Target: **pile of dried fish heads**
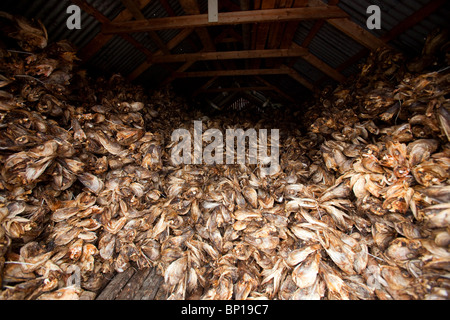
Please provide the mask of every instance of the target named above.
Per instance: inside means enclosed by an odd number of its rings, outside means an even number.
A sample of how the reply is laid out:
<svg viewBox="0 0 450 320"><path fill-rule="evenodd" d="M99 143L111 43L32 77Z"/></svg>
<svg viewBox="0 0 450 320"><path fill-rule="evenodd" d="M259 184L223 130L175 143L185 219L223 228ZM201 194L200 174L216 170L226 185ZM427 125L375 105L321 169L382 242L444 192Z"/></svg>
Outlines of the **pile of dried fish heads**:
<svg viewBox="0 0 450 320"><path fill-rule="evenodd" d="M445 71L413 73L404 67L402 55L385 49L373 53L356 79L333 90L326 89L310 106L307 113L287 109L264 113L258 122L237 113L210 117L192 109L182 100L164 89L146 97L143 88L129 84L120 76L92 79L78 67L75 49L66 41L49 44L44 25L4 13L0 16L8 27L2 28L3 33L16 41L17 47L1 49L0 88L0 251L1 299L94 299L112 275L127 269L155 267L164 278L164 287L170 299L448 299L449 289L450 155L449 140L450 126L449 73ZM193 120L202 120L204 133L209 128L281 129L280 167L276 175L261 175L261 165L174 165L169 157L176 144L171 141L172 130L183 128L193 131Z"/></svg>

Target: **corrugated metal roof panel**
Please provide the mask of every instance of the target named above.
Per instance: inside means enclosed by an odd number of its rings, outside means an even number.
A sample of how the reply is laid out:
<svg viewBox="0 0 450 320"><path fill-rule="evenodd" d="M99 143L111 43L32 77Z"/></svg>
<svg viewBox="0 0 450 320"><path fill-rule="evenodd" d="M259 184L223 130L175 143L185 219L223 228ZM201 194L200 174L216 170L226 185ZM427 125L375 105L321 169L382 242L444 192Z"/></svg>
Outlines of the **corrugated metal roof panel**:
<svg viewBox="0 0 450 320"><path fill-rule="evenodd" d="M291 97L300 101L302 101L305 97L309 97L311 93L309 90L301 86L294 80L290 77L285 75L274 75L272 76L263 76L264 80L274 85Z"/></svg>
<svg viewBox="0 0 450 320"><path fill-rule="evenodd" d="M141 51L137 50L128 42L124 40L119 36L115 36L112 40L105 45L91 60L89 63L97 68L107 71L127 75L133 71L138 66L145 61L146 57Z"/></svg>
<svg viewBox="0 0 450 320"><path fill-rule="evenodd" d="M333 68L337 68L341 64L364 48L352 39L339 31L329 24L324 24L323 26L311 42L309 48L310 52Z"/></svg>
<svg viewBox="0 0 450 320"><path fill-rule="evenodd" d="M305 78L309 80L312 84L313 83L319 80L323 77L325 76L325 74L311 65L305 61L301 59L292 67L296 70Z"/></svg>
<svg viewBox="0 0 450 320"><path fill-rule="evenodd" d="M146 7L141 10L142 14L148 19L157 18L167 17L169 15L168 14L158 1L151 1Z"/></svg>
<svg viewBox="0 0 450 320"><path fill-rule="evenodd" d="M51 42L66 39L70 41L78 48L82 48L100 32L100 24L96 19L82 11L82 30L67 30L66 25L67 15L66 8L73 3L68 0L53 1L49 0L2 0L0 4L0 10L22 15L28 18L40 19L46 27ZM338 5L351 16L351 20L365 29L368 16L366 12L368 5L379 5L382 11L382 30L375 30L369 31L379 37L385 34L404 20L427 4L429 0L399 0L395 1L381 0L341 0ZM335 69L364 48L359 44L330 25L325 23L311 43L308 49L316 56ZM145 55L120 37L116 36L103 47L90 61L91 65L113 72L119 72L126 75L146 59ZM394 47L404 52L413 54L420 53L427 35L435 28L439 26L449 26L450 1L444 6L418 24L409 29L390 43ZM173 15L179 16L185 14L178 0L167 0L166 4L170 6L171 10L166 10L167 6L162 5L160 1L151 1L142 11L147 18L165 17ZM110 20L114 19L124 8L121 0L87 0L88 3L98 10ZM313 82L319 80L324 74L299 58L295 66L302 74ZM296 31L294 38L295 43L301 45L310 32L315 21L302 21ZM198 40L194 32L188 40L179 44L172 52L177 53L193 52L199 48L192 47ZM137 33L130 36L154 53L158 48L146 33ZM281 89L290 90L299 86L288 76L271 76L266 79L276 79L281 81L276 83ZM160 75L155 73L167 74L163 66L159 66L148 69L140 79L159 79ZM163 30L157 32L163 42L167 43L181 31L177 30ZM341 73L347 76L356 73L358 69L358 64L354 64ZM207 0L198 0L200 12L207 12ZM197 63L188 70L204 69L205 63ZM196 83L193 79L177 81L181 83ZM239 0L230 0L235 4L239 4ZM214 29L210 29L210 34L214 35Z"/></svg>
<svg viewBox="0 0 450 320"><path fill-rule="evenodd" d="M130 35L132 36L132 37L146 48L153 52L153 53L159 50L159 48L155 43L150 37L147 33L135 33Z"/></svg>
<svg viewBox="0 0 450 320"><path fill-rule="evenodd" d="M301 45L304 41L310 32L315 22L313 21L302 21L299 25L295 34L294 37L293 41L298 44Z"/></svg>
<svg viewBox="0 0 450 320"><path fill-rule="evenodd" d="M450 22L448 18L450 15L450 3L448 3L442 7L434 13L425 19L406 31L396 39L389 44L401 51L406 53L410 55L416 55L420 53L425 43L426 38L432 31L438 27L450 28Z"/></svg>
<svg viewBox="0 0 450 320"><path fill-rule="evenodd" d="M125 9L121 1L111 0L86 0L87 4L88 3L100 12L110 20L112 20L121 12Z"/></svg>
<svg viewBox="0 0 450 320"><path fill-rule="evenodd" d="M179 1L177 0L168 0L168 3L169 5L177 16L185 14L181 6Z"/></svg>

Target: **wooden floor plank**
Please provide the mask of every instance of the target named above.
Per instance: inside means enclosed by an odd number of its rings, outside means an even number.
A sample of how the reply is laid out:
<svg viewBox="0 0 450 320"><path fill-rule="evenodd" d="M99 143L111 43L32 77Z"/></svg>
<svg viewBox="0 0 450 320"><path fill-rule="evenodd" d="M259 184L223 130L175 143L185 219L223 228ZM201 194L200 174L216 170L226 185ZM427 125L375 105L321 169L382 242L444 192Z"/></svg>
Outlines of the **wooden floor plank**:
<svg viewBox="0 0 450 320"><path fill-rule="evenodd" d="M135 271L133 268L129 268L122 273L118 273L111 281L103 290L96 299L99 300L114 300L118 294L119 294L122 289L128 282L133 275L134 275Z"/></svg>
<svg viewBox="0 0 450 320"><path fill-rule="evenodd" d="M133 298L142 286L143 283L152 269L150 268L145 268L147 269L140 270L136 272L135 273L117 296L115 300L129 300L133 299Z"/></svg>
<svg viewBox="0 0 450 320"><path fill-rule="evenodd" d="M163 279L159 274L158 276L157 271L155 267L152 272L148 275L147 279L145 280L141 289L135 297L134 299L137 300L155 300L155 296L156 296L160 288L163 283Z"/></svg>

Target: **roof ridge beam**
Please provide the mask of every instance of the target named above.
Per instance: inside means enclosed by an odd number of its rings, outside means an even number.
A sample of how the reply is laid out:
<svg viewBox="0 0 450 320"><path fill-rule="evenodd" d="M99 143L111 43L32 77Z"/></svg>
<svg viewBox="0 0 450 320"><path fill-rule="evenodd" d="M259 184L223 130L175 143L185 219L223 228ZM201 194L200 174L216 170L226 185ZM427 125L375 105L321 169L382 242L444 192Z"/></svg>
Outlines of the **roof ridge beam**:
<svg viewBox="0 0 450 320"><path fill-rule="evenodd" d="M172 29L177 29L191 27L203 27L236 24L288 21L324 19L347 18L348 14L336 6L332 6L324 5L324 6L296 8L285 8L228 12L219 13L219 21L215 23L208 23L208 14L200 14L163 18L157 18L138 21L132 21L104 24L102 32L106 34L130 33Z"/></svg>

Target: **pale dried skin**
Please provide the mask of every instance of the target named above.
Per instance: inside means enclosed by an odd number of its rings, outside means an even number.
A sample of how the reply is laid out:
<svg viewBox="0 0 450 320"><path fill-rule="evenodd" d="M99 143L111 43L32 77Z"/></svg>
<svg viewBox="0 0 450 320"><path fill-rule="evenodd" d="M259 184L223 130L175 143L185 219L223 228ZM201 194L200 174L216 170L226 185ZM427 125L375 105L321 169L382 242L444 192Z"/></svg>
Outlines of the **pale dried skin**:
<svg viewBox="0 0 450 320"><path fill-rule="evenodd" d="M414 167L418 164L429 159L430 155L436 151L439 146L439 142L437 140L429 139L420 139L422 140L417 140L409 144L408 145L407 149L409 156L409 160L410 166Z"/></svg>
<svg viewBox="0 0 450 320"><path fill-rule="evenodd" d="M256 190L250 187L245 187L242 191L242 193L244 197L251 206L256 209L258 206L258 196Z"/></svg>
<svg viewBox="0 0 450 320"><path fill-rule="evenodd" d="M188 257L184 256L173 262L169 265L165 271L164 277L165 281L168 285L173 286L177 285L182 280L185 275L185 273L187 266Z"/></svg>
<svg viewBox="0 0 450 320"><path fill-rule="evenodd" d="M319 240L319 238L315 232L301 227L300 225L296 225L291 227L291 230L298 239L308 242L318 242Z"/></svg>
<svg viewBox="0 0 450 320"><path fill-rule="evenodd" d="M413 168L412 172L416 180L425 187L429 187L434 185L438 185L445 181L449 178L449 168L450 168L449 164L445 164L439 163L435 161L425 161Z"/></svg>
<svg viewBox="0 0 450 320"><path fill-rule="evenodd" d="M19 261L25 263L21 265L23 271L27 273L31 272L36 270L48 260L53 254L53 252L46 252L41 248L37 242L29 242L20 249L20 256Z"/></svg>
<svg viewBox="0 0 450 320"><path fill-rule="evenodd" d="M403 238L398 238L392 241L390 245L385 252L386 255L391 258L397 262L402 262L416 258L419 256L421 248L422 248L420 240L410 240Z"/></svg>
<svg viewBox="0 0 450 320"><path fill-rule="evenodd" d="M77 207L65 207L63 208L57 209L52 215L52 220L56 222L59 222L64 221L75 215L79 212L79 208Z"/></svg>
<svg viewBox="0 0 450 320"><path fill-rule="evenodd" d="M343 300L347 300L349 299L347 286L342 278L330 267L321 262L320 267L320 273L330 294L334 296Z"/></svg>
<svg viewBox="0 0 450 320"><path fill-rule="evenodd" d="M316 251L320 248L320 245L310 245L312 246L307 246L301 249L293 250L295 251L290 252L286 261L287 264L292 267L297 265L302 262L312 253Z"/></svg>
<svg viewBox="0 0 450 320"><path fill-rule="evenodd" d="M326 288L325 287L325 283L318 277L317 276L316 280L313 285L310 286L306 288L301 289L297 289L292 295L289 300L320 300L324 297Z"/></svg>
<svg viewBox="0 0 450 320"><path fill-rule="evenodd" d="M263 285L270 282L273 286L273 288L271 296L277 292L284 273L285 272L287 267L284 263L282 259L278 259L272 269L267 268L263 271L261 275L264 276L263 281L262 279L261 285Z"/></svg>
<svg viewBox="0 0 450 320"><path fill-rule="evenodd" d="M45 157L33 163L27 165L26 171L25 174L25 181L28 183L34 182L36 180L40 177L51 163L53 158L51 157Z"/></svg>
<svg viewBox="0 0 450 320"><path fill-rule="evenodd" d="M234 292L236 301L237 300L246 300L251 292L257 288L259 284L259 283L256 277L252 275L247 272L244 273L244 274L239 280L236 285L235 292Z"/></svg>
<svg viewBox="0 0 450 320"><path fill-rule="evenodd" d="M233 215L234 218L239 221L244 220L251 220L261 218L261 213L258 211L251 210L247 209L243 209L239 210L236 210Z"/></svg>
<svg viewBox="0 0 450 320"><path fill-rule="evenodd" d="M319 236L319 240L322 246L325 250L329 256L338 267L349 275L356 274L353 267L355 259L355 253L351 247L340 239L334 234L330 232L325 231Z"/></svg>
<svg viewBox="0 0 450 320"><path fill-rule="evenodd" d="M92 174L86 172L79 175L78 174L78 178L82 184L86 186L89 190L96 194L99 194L102 190L104 186L104 185L103 181L99 179L99 178Z"/></svg>
<svg viewBox="0 0 450 320"><path fill-rule="evenodd" d="M82 292L81 288L74 286L70 286L72 287L68 287L62 288L50 293L45 293L38 297L37 300L79 300Z"/></svg>
<svg viewBox="0 0 450 320"><path fill-rule="evenodd" d="M99 252L100 256L105 260L107 260L111 259L114 251L115 245L115 239L113 235L109 233L104 233L102 237L100 237L99 244L98 243Z"/></svg>
<svg viewBox="0 0 450 320"><path fill-rule="evenodd" d="M296 266L292 272L292 278L299 288L301 289L309 287L315 283L319 270L319 262L321 258L320 252L313 255L311 255L298 265Z"/></svg>
<svg viewBox="0 0 450 320"><path fill-rule="evenodd" d="M58 246L66 245L67 244L78 236L82 229L80 228L69 226L64 226L60 228L55 232L55 236L54 243Z"/></svg>

